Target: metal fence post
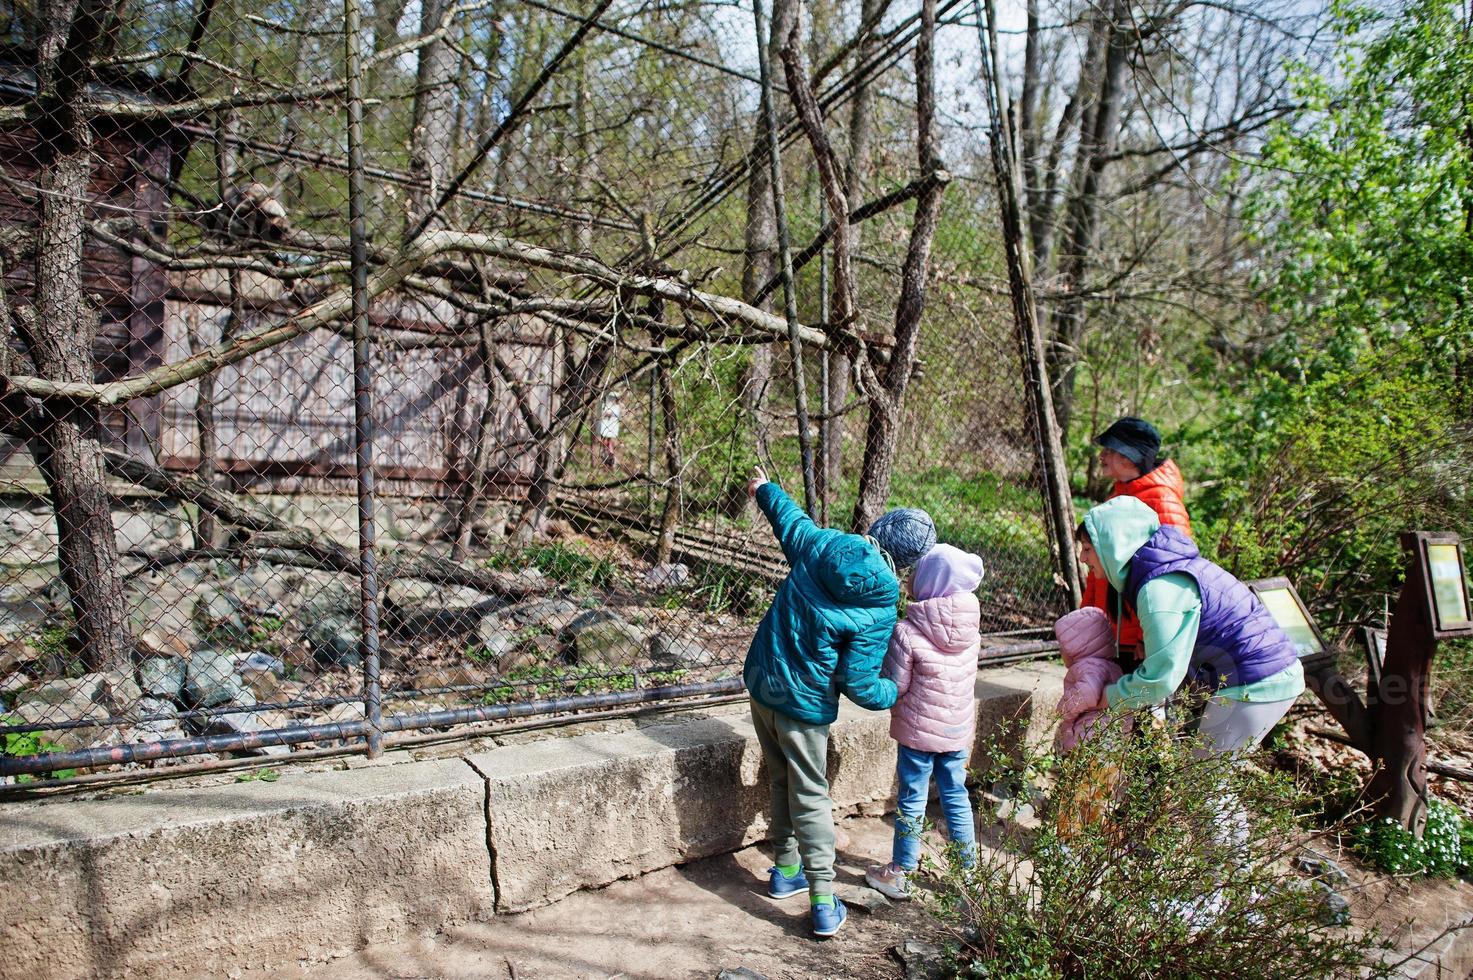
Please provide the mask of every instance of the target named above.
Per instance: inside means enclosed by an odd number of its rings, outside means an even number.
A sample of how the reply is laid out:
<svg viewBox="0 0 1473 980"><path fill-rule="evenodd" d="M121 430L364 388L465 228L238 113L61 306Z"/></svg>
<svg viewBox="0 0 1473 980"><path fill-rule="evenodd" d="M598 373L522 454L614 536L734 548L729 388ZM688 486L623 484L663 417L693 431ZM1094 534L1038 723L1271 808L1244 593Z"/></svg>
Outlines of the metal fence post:
<svg viewBox="0 0 1473 980"><path fill-rule="evenodd" d="M378 627L379 605L375 544L374 422L372 400L372 372L369 324L368 264L363 147L361 0L344 0L344 16L349 172L348 176L354 373L355 465L359 539L360 616L360 650L363 668L367 753L371 759L382 753L382 700Z"/></svg>

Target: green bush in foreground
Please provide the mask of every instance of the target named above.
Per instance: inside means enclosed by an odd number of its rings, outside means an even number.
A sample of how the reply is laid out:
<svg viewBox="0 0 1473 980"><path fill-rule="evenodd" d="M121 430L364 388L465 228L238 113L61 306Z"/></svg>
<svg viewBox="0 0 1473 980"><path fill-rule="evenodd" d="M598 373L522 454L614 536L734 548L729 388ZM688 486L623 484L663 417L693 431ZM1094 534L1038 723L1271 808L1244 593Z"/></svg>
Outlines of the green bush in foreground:
<svg viewBox="0 0 1473 980"><path fill-rule="evenodd" d="M1023 788L1046 787L1049 800L1039 820L1008 823L995 831L973 872L950 864L940 891L940 912L956 933L954 975L965 977L1049 978L1224 977L1326 978L1385 975L1371 959L1375 936L1342 928L1346 910L1331 904L1330 888L1293 870L1306 836L1293 819L1297 791L1289 780L1253 765L1195 753L1196 743L1156 729L1125 734L1117 729L1061 758L1027 751L1004 765L1003 779Z"/></svg>

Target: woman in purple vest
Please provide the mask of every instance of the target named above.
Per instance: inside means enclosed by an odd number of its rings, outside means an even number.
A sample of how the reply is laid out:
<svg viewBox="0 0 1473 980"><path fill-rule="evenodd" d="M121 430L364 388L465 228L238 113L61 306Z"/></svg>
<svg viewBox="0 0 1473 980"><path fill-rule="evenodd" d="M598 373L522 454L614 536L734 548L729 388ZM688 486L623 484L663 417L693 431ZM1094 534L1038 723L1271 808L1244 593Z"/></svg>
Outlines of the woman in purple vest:
<svg viewBox="0 0 1473 980"><path fill-rule="evenodd" d="M1078 529L1082 561L1112 585L1112 600L1136 613L1142 626L1144 658L1136 669L1105 690L1108 707L1138 708L1161 705L1189 678L1211 694L1199 727L1206 746L1219 754L1255 747L1287 712L1304 688L1303 672L1293 644L1246 585L1225 570L1202 557L1189 537L1173 526L1162 526L1153 509L1134 497L1119 496L1091 509Z"/></svg>

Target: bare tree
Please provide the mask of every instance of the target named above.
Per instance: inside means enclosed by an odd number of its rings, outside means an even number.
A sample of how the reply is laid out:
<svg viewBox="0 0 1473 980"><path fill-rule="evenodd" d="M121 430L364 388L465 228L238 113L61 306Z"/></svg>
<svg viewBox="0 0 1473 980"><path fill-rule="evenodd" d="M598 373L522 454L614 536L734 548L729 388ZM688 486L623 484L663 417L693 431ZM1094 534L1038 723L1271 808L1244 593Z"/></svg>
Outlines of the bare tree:
<svg viewBox="0 0 1473 980"><path fill-rule="evenodd" d="M39 5L36 56L35 130L38 136L38 224L36 230L34 307L17 320L38 376L54 382L91 382L94 370L93 345L100 319L84 291L81 276L87 229L86 201L93 162L93 130L83 103L97 58L106 56L115 39L121 4L107 0L49 0ZM130 642L102 454L103 427L97 403L52 402L38 415L30 446L53 499L61 569L76 623L76 653L92 670L124 660Z"/></svg>

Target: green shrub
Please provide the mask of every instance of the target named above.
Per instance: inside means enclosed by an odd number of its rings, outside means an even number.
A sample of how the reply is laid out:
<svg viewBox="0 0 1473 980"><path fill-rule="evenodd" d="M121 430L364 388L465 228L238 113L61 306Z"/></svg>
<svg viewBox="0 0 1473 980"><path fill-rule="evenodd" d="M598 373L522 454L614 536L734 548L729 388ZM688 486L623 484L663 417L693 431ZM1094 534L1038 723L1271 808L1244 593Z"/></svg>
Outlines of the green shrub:
<svg viewBox="0 0 1473 980"><path fill-rule="evenodd" d="M1373 865L1386 872L1394 874L1421 874L1435 878L1450 878L1465 874L1470 870L1469 858L1473 856L1473 831L1456 806L1442 800L1432 800L1429 804L1423 836L1419 839L1391 818L1377 818L1356 828L1351 837L1355 849Z"/></svg>
<svg viewBox="0 0 1473 980"><path fill-rule="evenodd" d="M1304 833L1293 822L1299 792L1287 777L1217 756L1198 757L1196 741L1153 729L1128 733L1106 731L1062 758L1028 749L1008 755L996 777L1027 792L1048 790L1040 820L1005 824L983 849L975 870L964 870L952 859L943 870L938 912L953 927L955 975L968 977L1097 978L1246 976L1351 977L1381 975L1368 959L1376 937L1340 928L1325 901L1326 890L1290 870Z"/></svg>
<svg viewBox="0 0 1473 980"><path fill-rule="evenodd" d="M532 566L549 578L571 588L592 589L606 589L616 584L619 568L611 558L590 555L576 544L554 543L498 553L487 560L492 569L517 570Z"/></svg>

